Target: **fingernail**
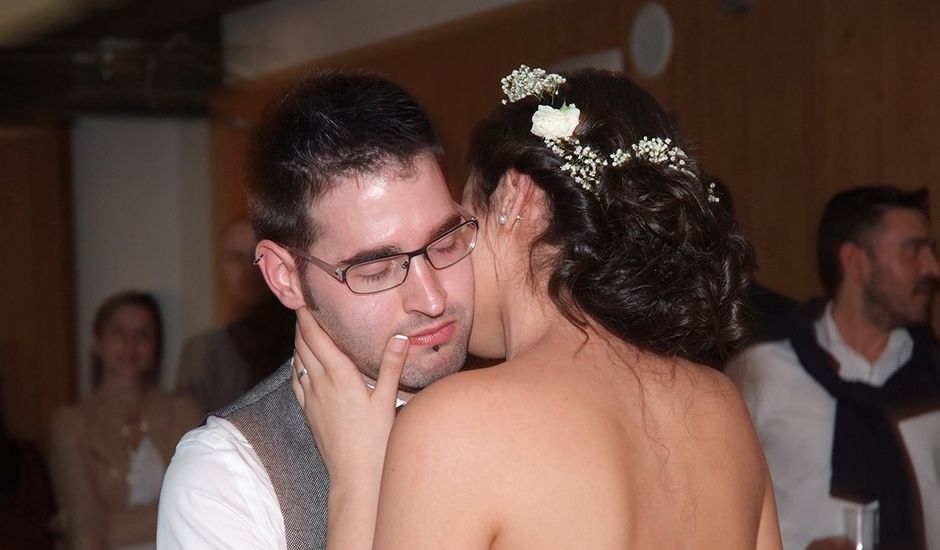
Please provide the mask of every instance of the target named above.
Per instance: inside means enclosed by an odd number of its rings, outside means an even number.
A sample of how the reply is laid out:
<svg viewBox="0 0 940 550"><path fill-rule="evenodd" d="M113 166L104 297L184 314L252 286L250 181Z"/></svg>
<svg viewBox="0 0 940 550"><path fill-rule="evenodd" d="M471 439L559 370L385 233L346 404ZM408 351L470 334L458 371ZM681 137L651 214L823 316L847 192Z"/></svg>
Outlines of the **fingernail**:
<svg viewBox="0 0 940 550"><path fill-rule="evenodd" d="M408 343L408 337L400 334L396 334L393 338L391 345L391 350L395 352L399 352L404 351Z"/></svg>

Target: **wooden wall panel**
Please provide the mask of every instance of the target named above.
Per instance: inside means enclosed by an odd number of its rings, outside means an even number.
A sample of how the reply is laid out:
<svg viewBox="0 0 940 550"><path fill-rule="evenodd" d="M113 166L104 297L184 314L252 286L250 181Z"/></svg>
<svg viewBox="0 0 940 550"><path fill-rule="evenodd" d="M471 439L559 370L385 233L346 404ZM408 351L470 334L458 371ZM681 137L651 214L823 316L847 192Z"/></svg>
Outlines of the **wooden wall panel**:
<svg viewBox="0 0 940 550"><path fill-rule="evenodd" d="M0 378L2 382L3 416L10 434L44 444L51 411L74 398L76 366L74 362L74 304L70 190L67 132L53 128L0 128L0 165L4 170L0 182L0 241L6 264L0 272Z"/></svg>
<svg viewBox="0 0 940 550"><path fill-rule="evenodd" d="M804 61L812 50L811 37L805 26L807 11L804 2L764 2L748 14L724 14L713 3L671 3L676 23L676 53L667 75L651 82L642 80L679 119L694 152L706 169L724 182L732 192L737 213L758 251L762 282L797 295L810 295L816 280L811 273L778 268L811 246L814 220L805 210L790 211L779 206L793 202L793 197L805 197L813 183L807 178L812 171L811 144L807 137L808 109L807 89L810 84L811 68ZM776 208L763 208L770 203Z"/></svg>
<svg viewBox="0 0 940 550"><path fill-rule="evenodd" d="M931 154L940 124L940 109L933 106L940 94L940 72L935 61L940 53L940 3L930 0L827 0L758 1L747 14L721 13L718 1L662 0L671 13L675 29L675 51L667 71L654 79L636 78L676 115L701 163L731 188L739 217L758 252L763 283L802 299L820 292L815 267L815 228L824 203L835 191L856 185L881 182L910 187L931 186L940 171L940 155ZM225 91L217 103L216 116L255 119L272 91L315 67L348 66L379 70L401 83L422 101L436 124L449 155L448 176L455 195L464 182L466 139L474 123L492 109L500 99L499 79L518 64L547 65L568 57L614 47L623 48L627 71L632 72L627 51L631 21L642 4L641 0L542 0L510 6L312 63ZM236 145L224 154L230 163L243 145ZM935 212L940 212L940 188L932 197ZM220 211L227 207L227 198L219 198Z"/></svg>

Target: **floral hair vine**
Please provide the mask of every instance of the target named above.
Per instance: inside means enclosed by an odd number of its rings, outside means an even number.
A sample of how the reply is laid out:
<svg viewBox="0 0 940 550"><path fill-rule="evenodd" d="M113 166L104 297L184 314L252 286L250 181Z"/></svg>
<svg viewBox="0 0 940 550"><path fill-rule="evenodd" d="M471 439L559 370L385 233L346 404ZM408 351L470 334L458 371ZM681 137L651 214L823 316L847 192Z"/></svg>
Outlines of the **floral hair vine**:
<svg viewBox="0 0 940 550"><path fill-rule="evenodd" d="M579 140L573 134L580 120L580 110L573 104L565 104L556 109L551 105L539 105L537 111L533 114L531 132L543 139L547 147L566 162L560 167L571 174L572 178L586 190L595 193L601 169L608 165L608 160L602 153L592 147L580 144ZM507 98L503 100L503 104L512 103L533 96L540 98L546 95L555 96L560 85L566 82L565 78L558 74L548 73L543 69L523 65L501 80L502 89Z"/></svg>
<svg viewBox="0 0 940 550"><path fill-rule="evenodd" d="M634 159L640 159L655 164L665 164L669 168L693 175L689 167L691 161L682 149L673 145L670 139L644 137L630 147L632 153L619 149L608 157L595 148L581 144L574 134L580 120L580 111L575 104L564 103L559 109L549 105L539 105L532 117L531 133L542 138L548 148L565 161L561 169L569 173L574 180L589 192L596 193L602 169L608 166L619 167ZM555 96L560 85L567 81L559 74L548 73L543 69L522 65L500 81L507 99L502 100L503 105L534 96L540 98L546 95ZM715 193L715 183L707 187L708 202L719 202Z"/></svg>

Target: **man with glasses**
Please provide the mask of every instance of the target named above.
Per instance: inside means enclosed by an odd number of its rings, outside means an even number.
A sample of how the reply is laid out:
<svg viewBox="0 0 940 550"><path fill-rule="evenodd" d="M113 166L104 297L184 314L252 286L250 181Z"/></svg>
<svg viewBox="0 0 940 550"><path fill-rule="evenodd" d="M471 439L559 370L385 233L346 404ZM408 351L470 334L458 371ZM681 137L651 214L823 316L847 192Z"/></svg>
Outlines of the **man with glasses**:
<svg viewBox="0 0 940 550"><path fill-rule="evenodd" d="M472 264L466 259L476 244L477 222L451 200L440 166L442 152L429 121L416 102L397 86L374 76L344 72L313 75L276 102L258 130L250 161L250 212L258 238L257 263L274 295L290 309L308 308L330 337L359 367L367 384L375 384L386 342L404 336L409 342L400 384L403 397L463 367L473 314ZM329 478L291 388L292 376L300 376L289 362L239 400L208 417L207 422L182 438L164 481L158 524L158 548L325 548Z"/></svg>

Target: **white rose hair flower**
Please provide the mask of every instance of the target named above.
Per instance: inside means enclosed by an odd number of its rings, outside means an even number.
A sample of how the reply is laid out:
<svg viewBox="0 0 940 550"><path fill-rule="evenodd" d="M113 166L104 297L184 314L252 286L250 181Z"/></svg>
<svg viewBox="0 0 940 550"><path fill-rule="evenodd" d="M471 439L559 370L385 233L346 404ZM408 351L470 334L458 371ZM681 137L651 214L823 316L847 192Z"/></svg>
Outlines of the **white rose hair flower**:
<svg viewBox="0 0 940 550"><path fill-rule="evenodd" d="M571 138L579 122L580 110L573 104L556 109L547 105L539 105L537 111L533 114L531 132L535 135L547 139L556 139Z"/></svg>

